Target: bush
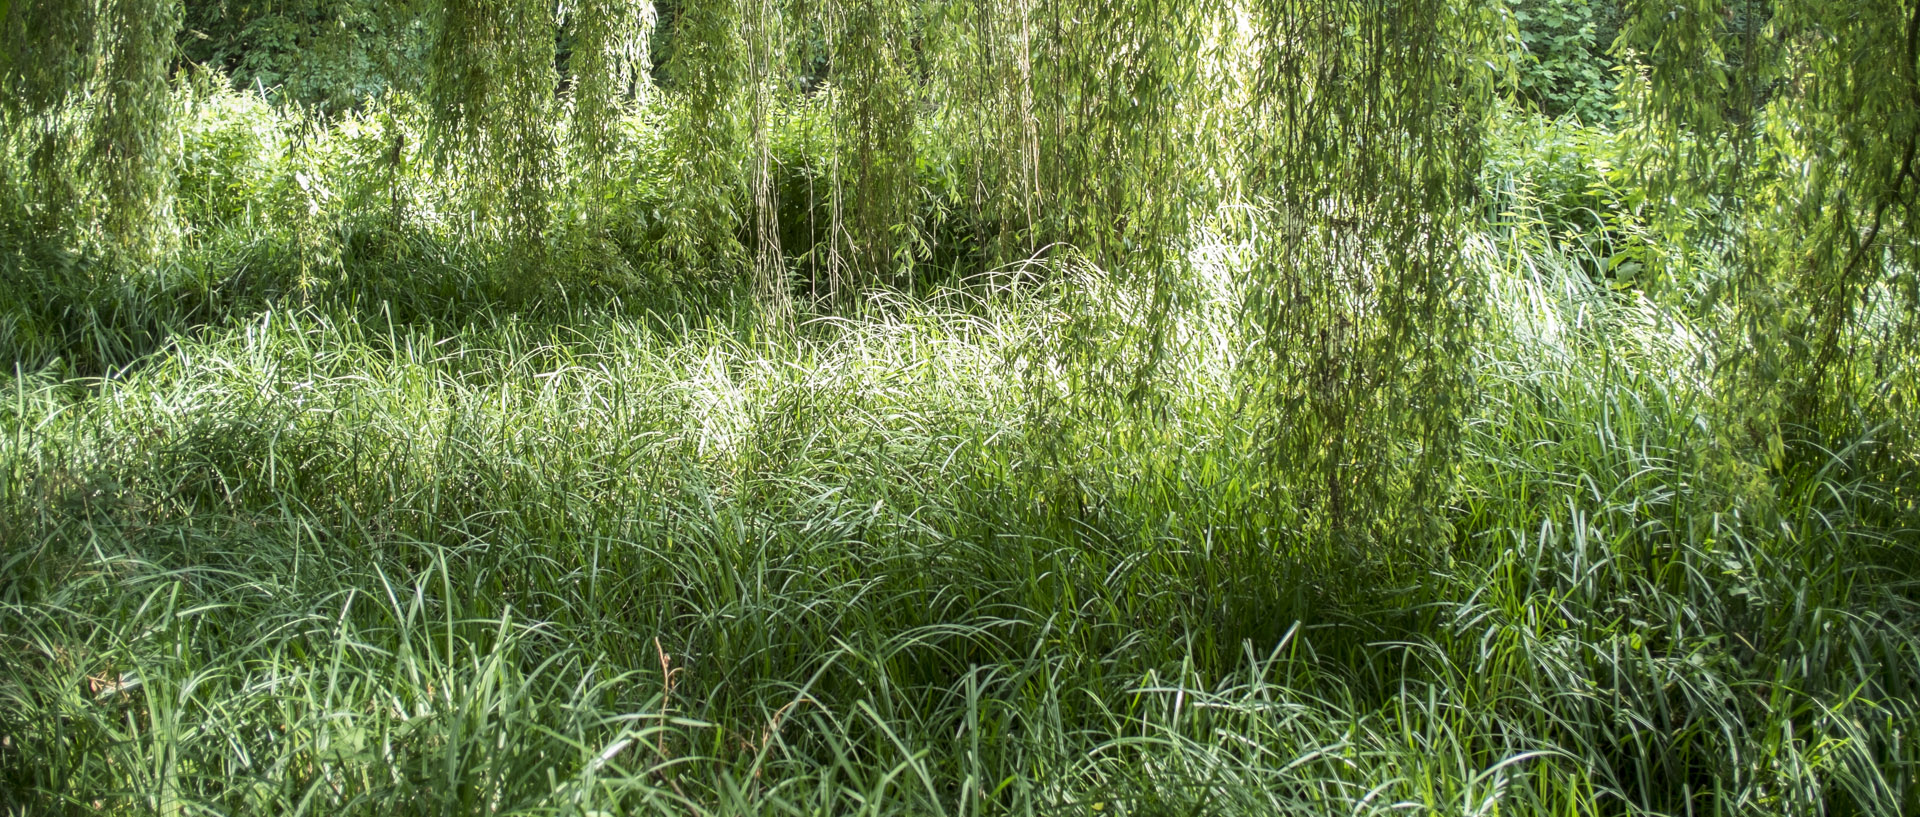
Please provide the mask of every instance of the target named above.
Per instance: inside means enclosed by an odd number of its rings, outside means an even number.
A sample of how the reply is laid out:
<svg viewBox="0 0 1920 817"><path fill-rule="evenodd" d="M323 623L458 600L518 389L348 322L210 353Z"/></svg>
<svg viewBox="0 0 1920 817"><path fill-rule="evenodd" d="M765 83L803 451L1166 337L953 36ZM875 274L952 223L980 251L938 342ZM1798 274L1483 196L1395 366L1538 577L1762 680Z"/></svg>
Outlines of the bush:
<svg viewBox="0 0 1920 817"><path fill-rule="evenodd" d="M1540 112L1551 117L1572 116L1588 124L1612 122L1613 82L1612 74L1614 62L1607 52L1619 28L1621 12L1617 0L1507 0L1520 35L1520 49L1509 55L1514 60L1517 72L1514 95Z"/></svg>
<svg viewBox="0 0 1920 817"><path fill-rule="evenodd" d="M180 55L188 61L230 73L239 87L260 89L278 103L290 103L335 114L358 108L368 99L396 87L406 89L427 44L426 29L412 3L371 3L366 0L301 0L264 4L237 4L214 0L192 0L185 4L184 25L179 39Z"/></svg>
<svg viewBox="0 0 1920 817"><path fill-rule="evenodd" d="M1569 251L1594 281L1618 288L1647 286L1653 272L1669 266L1659 261L1672 249L1648 227L1614 160L1624 152L1619 138L1605 128L1510 112L1500 118L1491 135L1486 169L1492 221L1524 224L1547 241Z"/></svg>

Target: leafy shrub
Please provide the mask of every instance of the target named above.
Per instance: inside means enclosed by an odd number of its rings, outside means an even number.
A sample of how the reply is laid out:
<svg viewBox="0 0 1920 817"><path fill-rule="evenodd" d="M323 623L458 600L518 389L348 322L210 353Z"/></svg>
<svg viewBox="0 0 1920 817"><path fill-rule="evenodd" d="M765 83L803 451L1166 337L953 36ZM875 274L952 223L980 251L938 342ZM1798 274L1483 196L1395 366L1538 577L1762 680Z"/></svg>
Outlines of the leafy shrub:
<svg viewBox="0 0 1920 817"><path fill-rule="evenodd" d="M391 88L406 89L426 47L425 27L414 4L369 2L365 0L286 0L276 3L236 3L223 0L191 0L185 4L184 26L178 41L182 58L229 73L239 87L258 88L277 102L316 108L330 114L351 110Z"/></svg>
<svg viewBox="0 0 1920 817"><path fill-rule="evenodd" d="M1633 189L1623 189L1614 159L1622 154L1621 139L1603 127L1568 121L1555 121L1509 111L1493 130L1486 168L1494 219L1535 227L1551 242L1573 251L1593 280L1618 287L1643 285L1659 244L1647 228Z"/></svg>
<svg viewBox="0 0 1920 817"><path fill-rule="evenodd" d="M183 148L178 178L179 213L188 223L227 222L248 217L258 203L270 195L274 178L282 172L288 124L264 99L256 95L224 92L225 77L210 71L197 78L197 88L185 98L189 107L181 133Z"/></svg>
<svg viewBox="0 0 1920 817"><path fill-rule="evenodd" d="M1520 49L1510 55L1517 69L1515 96L1551 117L1571 115L1586 123L1604 123L1613 120L1613 60L1606 54L1619 27L1620 10L1616 0L1507 0L1520 36Z"/></svg>

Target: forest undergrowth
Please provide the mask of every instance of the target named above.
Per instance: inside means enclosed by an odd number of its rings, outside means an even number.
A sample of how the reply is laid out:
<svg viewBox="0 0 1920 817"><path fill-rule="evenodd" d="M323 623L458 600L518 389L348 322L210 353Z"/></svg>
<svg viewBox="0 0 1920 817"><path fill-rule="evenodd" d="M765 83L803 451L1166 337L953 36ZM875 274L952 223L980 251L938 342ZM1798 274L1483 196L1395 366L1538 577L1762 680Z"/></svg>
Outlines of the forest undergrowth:
<svg viewBox="0 0 1920 817"><path fill-rule="evenodd" d="M1871 437L1795 473L1748 473L1714 451L1694 335L1683 316L1595 285L1571 256L1525 242L1525 227L1482 234L1470 248L1493 282L1473 373L1478 396L1443 537L1317 550L1274 515L1256 456L1258 425L1237 408L1234 246L1208 247L1220 289L1181 321L1187 343L1151 417L1120 401L1057 414L1064 383L1047 338L1070 318L1047 282L894 297L769 338L737 311L498 310L433 321L287 301L181 336L108 379L23 371L6 380L5 447L5 770L13 808L187 813L1301 813L1898 813L1914 805L1915 638L1913 461L1872 471L1857 464ZM1079 268L1075 291L1100 293L1098 270ZM1121 322L1130 304L1098 299Z"/></svg>
<svg viewBox="0 0 1920 817"><path fill-rule="evenodd" d="M1856 344L1832 377L1867 396L1779 416L1786 433L1728 427L1745 385L1722 366L1733 306L1702 293L1739 276L1709 245L1711 213L1678 233L1625 203L1603 164L1617 132L1500 109L1472 195L1425 189L1435 213L1463 211L1456 243L1439 215L1397 234L1409 255L1338 249L1397 230L1311 237L1285 204L1241 190L1188 222L1148 186L1126 212L1178 241L1001 253L1007 222L965 212L968 164L942 154L931 124L860 171L915 174L921 198L825 206L843 185L822 103L767 103L754 201L779 218L737 221L732 256L695 257L700 172L676 160L696 112L652 102L606 122L604 156L547 167L551 207L489 223L472 211L415 98L400 93L333 117L315 117L186 73L171 88L181 121L162 251L142 255L49 237L29 119L8 118L0 204L0 534L0 810L7 814L1099 815L1418 814L1898 815L1920 812L1920 422L1911 341ZM912 223L909 271L851 287L834 241L806 243L823 220L866 239ZM1863 283L1849 340L1907 327L1893 284ZM1399 317L1379 292L1438 299L1439 311ZM1333 259L1311 292L1275 264ZM792 286L769 300L757 248L766 246ZM1425 289L1405 272L1429 261L1464 285ZM1406 345L1434 325L1458 366ZM549 220L536 246L514 236L515 218Z"/></svg>

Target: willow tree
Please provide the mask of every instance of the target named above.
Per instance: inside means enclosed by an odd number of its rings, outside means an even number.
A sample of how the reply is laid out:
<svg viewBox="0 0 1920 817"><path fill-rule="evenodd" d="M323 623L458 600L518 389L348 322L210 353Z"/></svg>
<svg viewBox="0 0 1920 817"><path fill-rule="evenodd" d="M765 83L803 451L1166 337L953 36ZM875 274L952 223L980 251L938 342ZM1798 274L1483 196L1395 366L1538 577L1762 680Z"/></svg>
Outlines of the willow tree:
<svg viewBox="0 0 1920 817"><path fill-rule="evenodd" d="M547 229L556 137L552 120L558 79L555 68L555 12L548 0L441 0L429 85L436 151L444 167L461 167L483 225L496 222L521 252L538 254Z"/></svg>
<svg viewBox="0 0 1920 817"><path fill-rule="evenodd" d="M912 66L911 38L915 32L913 4L886 0L837 0L824 5L829 60L832 68L829 102L834 128L835 193L831 198L829 272L836 294L910 274L921 242L920 226L915 222L918 189L914 137L918 124L916 98L919 91Z"/></svg>
<svg viewBox="0 0 1920 817"><path fill-rule="evenodd" d="M615 193L611 181L621 119L626 116L648 87L651 67L650 41L655 23L655 9L651 0L580 0L562 8L575 36L569 62L571 103L570 146L578 159L582 195L589 199L589 211L596 224L605 216L604 200Z"/></svg>
<svg viewBox="0 0 1920 817"><path fill-rule="evenodd" d="M100 95L93 151L102 175L102 186L107 204L106 233L116 245L143 254L154 249L171 208L171 156L176 142L169 133L174 124L166 78L180 16L178 0L111 0L104 92Z"/></svg>
<svg viewBox="0 0 1920 817"><path fill-rule="evenodd" d="M749 66L746 78L751 94L749 118L751 175L750 182L754 224L753 268L755 291L769 318L776 324L783 324L789 319L792 306L788 272L781 241L779 192L775 177L772 137L777 92L787 81L786 15L783 6L775 0L743 0L747 5L743 12Z"/></svg>
<svg viewBox="0 0 1920 817"><path fill-rule="evenodd" d="M651 0L582 0L559 7L532 0L441 0L430 87L439 156L464 170L478 210L490 219L496 216L517 247L534 250L542 247L557 170L558 132L552 122L558 102L554 54L556 11L572 27L570 134L587 215L597 229L616 190L612 185L620 123L648 83L655 12ZM753 188L760 215L760 268L783 270L776 233L768 168L773 51L778 47L779 14L772 0L690 0L675 5L666 60L674 117L667 149L674 162L675 195L667 211L666 249L685 268L725 277L743 268L746 252L738 236L745 193L743 154L751 134L760 159ZM754 118L748 122L749 86L762 87L752 94Z"/></svg>
<svg viewBox="0 0 1920 817"><path fill-rule="evenodd" d="M1636 165L1642 184L1654 193L1655 213L1676 234L1705 222L1728 271L1715 279L1710 306L1732 310L1712 347L1726 429L1764 447L1774 464L1816 451L1792 443L1862 433L1888 411L1911 410L1915 338L1920 335L1920 177L1920 3L1852 0L1696 0L1683 4L1635 3L1617 47L1633 71L1624 88L1636 123L1630 144L1647 160Z"/></svg>
<svg viewBox="0 0 1920 817"><path fill-rule="evenodd" d="M1270 217L1248 304L1260 340L1247 359L1266 419L1282 524L1356 548L1384 538L1435 532L1438 502L1450 488L1459 433L1471 391L1468 362L1479 284L1460 262L1461 237L1481 154L1481 128L1491 95L1489 22L1484 6L1447 0L1261 0L1256 5L1258 67L1252 100L1247 191L1266 204Z"/></svg>
<svg viewBox="0 0 1920 817"><path fill-rule="evenodd" d="M35 141L29 159L35 189L32 194L42 228L56 234L102 229L109 247L133 259L147 258L162 245L171 202L172 114L167 75L180 16L178 0L50 0L46 2L16 2L0 6L0 81L6 114L27 123Z"/></svg>
<svg viewBox="0 0 1920 817"><path fill-rule="evenodd" d="M668 144L674 160L675 197L668 214L667 247L675 260L690 270L707 270L729 275L745 267L746 250L739 238L741 202L746 198L742 172L746 138L746 80L749 58L742 22L742 0L684 0L673 17L667 67L674 95L675 118Z"/></svg>
<svg viewBox="0 0 1920 817"><path fill-rule="evenodd" d="M1039 180L1045 209L1042 220L1049 239L1069 242L1112 271L1160 269L1170 258L1170 241L1185 238L1188 212L1205 207L1186 183L1188 172L1199 170L1185 160L1193 146L1182 116L1210 107L1204 89L1197 84L1203 46L1204 20L1225 10L1224 4L1141 0L1043 0L1037 10L1045 40L1037 78L1041 136Z"/></svg>
<svg viewBox="0 0 1920 817"><path fill-rule="evenodd" d="M1252 197L1267 215L1236 227L1259 250L1246 304L1256 341L1242 363L1268 444L1275 510L1297 529L1359 545L1436 523L1435 502L1445 494L1470 389L1467 367L1477 285L1457 259L1480 158L1482 126L1492 94L1495 8L1475 2L1070 0L996 0L972 5L960 76L939 98L971 109L953 115L971 149L972 209L998 260L1038 251L1086 260L1133 305L1125 316L1068 294L1071 319L1051 348L1069 383L1040 391L1047 435L1108 434L1098 412L1153 409L1154 382L1172 349L1173 328L1197 285L1189 260L1198 223L1240 197Z"/></svg>
<svg viewBox="0 0 1920 817"><path fill-rule="evenodd" d="M94 2L70 0L65 3L13 3L0 18L0 37L4 37L4 52L0 52L0 80L5 86L0 101L8 118L19 121L31 142L28 155L31 191L25 191L37 232L46 235L62 235L75 227L81 195L73 163L80 136L72 105L85 91L84 80L91 75L97 15Z"/></svg>
<svg viewBox="0 0 1920 817"><path fill-rule="evenodd" d="M1035 108L1035 25L1033 0L987 0L966 5L965 33L955 39L959 53L953 64L947 103L954 113L954 134L967 159L967 200L983 264L996 267L1030 256L1040 248L1034 244L1039 216L1040 130Z"/></svg>

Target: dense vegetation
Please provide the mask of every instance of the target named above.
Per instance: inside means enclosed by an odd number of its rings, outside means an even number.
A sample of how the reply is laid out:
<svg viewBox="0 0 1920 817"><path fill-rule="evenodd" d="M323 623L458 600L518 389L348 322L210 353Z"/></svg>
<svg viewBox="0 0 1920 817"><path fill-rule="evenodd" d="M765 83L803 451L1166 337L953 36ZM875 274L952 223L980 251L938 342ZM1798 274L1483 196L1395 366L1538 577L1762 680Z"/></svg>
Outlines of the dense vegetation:
<svg viewBox="0 0 1920 817"><path fill-rule="evenodd" d="M0 660L0 812L203 814L1899 814L1920 812L1920 169L1920 2L1848 0L432 0L0 0Z"/></svg>

